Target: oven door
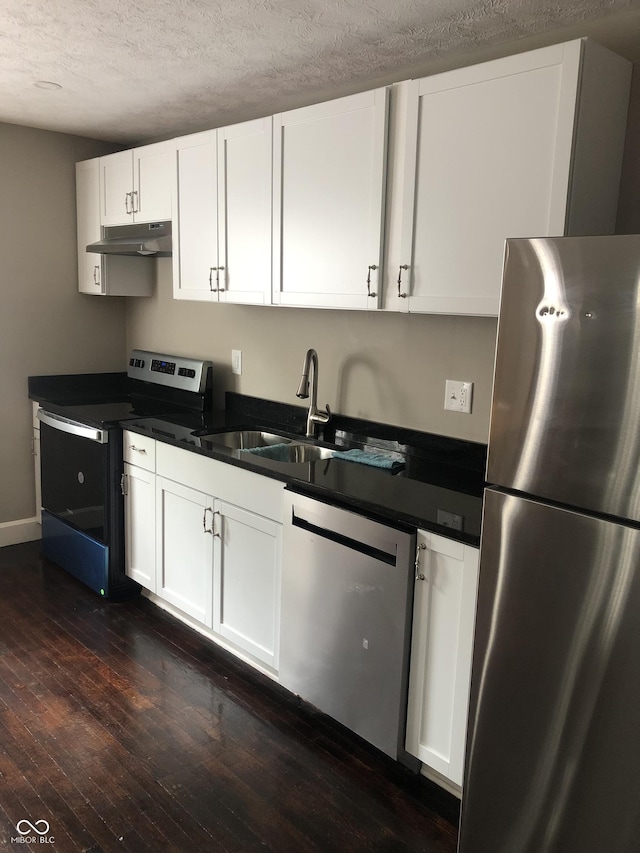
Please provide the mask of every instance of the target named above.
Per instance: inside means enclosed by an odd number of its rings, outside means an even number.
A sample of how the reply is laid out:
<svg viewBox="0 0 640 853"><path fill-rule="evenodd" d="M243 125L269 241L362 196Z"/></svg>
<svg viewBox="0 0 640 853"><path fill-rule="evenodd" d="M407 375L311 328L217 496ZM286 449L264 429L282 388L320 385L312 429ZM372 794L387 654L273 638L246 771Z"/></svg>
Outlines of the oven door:
<svg viewBox="0 0 640 853"><path fill-rule="evenodd" d="M108 490L108 443L109 431L92 428L39 409L38 415L41 425L41 475L43 508L60 520L85 533L101 543L107 544L106 506Z"/></svg>
<svg viewBox="0 0 640 853"><path fill-rule="evenodd" d="M140 591L139 585L126 576L124 569L124 529L123 500L120 484L122 469L122 430L117 426L98 429L41 409L37 412L41 427L40 434L42 501L42 553L49 560L67 571L102 596L114 600L125 598Z"/></svg>

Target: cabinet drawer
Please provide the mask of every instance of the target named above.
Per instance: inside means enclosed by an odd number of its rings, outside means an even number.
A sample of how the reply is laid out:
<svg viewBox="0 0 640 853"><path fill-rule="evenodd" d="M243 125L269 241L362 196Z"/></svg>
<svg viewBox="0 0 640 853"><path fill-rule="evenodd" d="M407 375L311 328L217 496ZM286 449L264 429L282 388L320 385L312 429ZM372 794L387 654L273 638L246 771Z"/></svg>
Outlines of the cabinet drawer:
<svg viewBox="0 0 640 853"><path fill-rule="evenodd" d="M156 465L156 440L140 434L133 433L128 431L124 431L123 440L123 453L124 461L149 471L155 471Z"/></svg>

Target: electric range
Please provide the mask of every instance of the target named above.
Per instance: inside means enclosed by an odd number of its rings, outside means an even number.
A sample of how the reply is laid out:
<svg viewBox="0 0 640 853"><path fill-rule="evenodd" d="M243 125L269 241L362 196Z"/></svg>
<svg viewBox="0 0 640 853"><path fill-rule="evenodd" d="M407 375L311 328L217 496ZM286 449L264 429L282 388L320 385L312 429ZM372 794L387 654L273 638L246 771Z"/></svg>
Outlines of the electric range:
<svg viewBox="0 0 640 853"><path fill-rule="evenodd" d="M204 414L211 408L212 364L208 361L134 349L129 360L126 383L120 394L103 399L93 397L90 402L45 402L39 408L42 497L42 550L46 557L69 572L102 596L114 600L137 593L140 587L125 574L124 547L124 520L122 431L128 420L187 412Z"/></svg>

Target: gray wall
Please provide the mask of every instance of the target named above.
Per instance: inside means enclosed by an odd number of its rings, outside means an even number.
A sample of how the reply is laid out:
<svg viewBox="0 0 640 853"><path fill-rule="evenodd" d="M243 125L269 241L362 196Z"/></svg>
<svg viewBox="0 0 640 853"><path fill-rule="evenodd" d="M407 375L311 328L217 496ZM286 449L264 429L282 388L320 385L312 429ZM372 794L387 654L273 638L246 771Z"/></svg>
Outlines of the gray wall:
<svg viewBox="0 0 640 853"><path fill-rule="evenodd" d="M27 398L27 375L54 373L104 371L122 369L125 350L125 300L79 296L77 289L75 202L75 162L113 150L113 146L73 136L0 123L0 170L2 194L0 198L0 285L2 296L0 325L0 523L34 516L35 508L33 466L31 451L31 405Z"/></svg>
<svg viewBox="0 0 640 853"><path fill-rule="evenodd" d="M302 405L295 396L306 348L313 346L319 353L319 402L340 413L478 441L486 441L496 323L494 319L325 310L215 304L171 300L172 281L170 260L159 260L157 291L151 299L130 299L127 314L127 345L151 349L166 348L179 354L210 358L214 361L216 397L221 404L224 390L235 390L247 394ZM443 411L445 378L475 382L475 401L471 416ZM242 377L231 374L231 349L242 349Z"/></svg>

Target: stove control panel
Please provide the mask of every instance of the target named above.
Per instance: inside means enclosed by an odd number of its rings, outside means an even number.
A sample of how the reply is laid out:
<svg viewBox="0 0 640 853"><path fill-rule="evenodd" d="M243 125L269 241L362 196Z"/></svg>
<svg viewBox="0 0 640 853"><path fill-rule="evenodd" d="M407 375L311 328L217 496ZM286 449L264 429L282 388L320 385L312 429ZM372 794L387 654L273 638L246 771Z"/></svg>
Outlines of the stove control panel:
<svg viewBox="0 0 640 853"><path fill-rule="evenodd" d="M212 363L208 361L133 349L130 357L127 373L128 377L160 385L203 394L211 385Z"/></svg>
<svg viewBox="0 0 640 853"><path fill-rule="evenodd" d="M161 373L168 375L176 375L176 361L168 361L160 359L152 359L151 366L151 371ZM183 371L185 368L181 368Z"/></svg>

